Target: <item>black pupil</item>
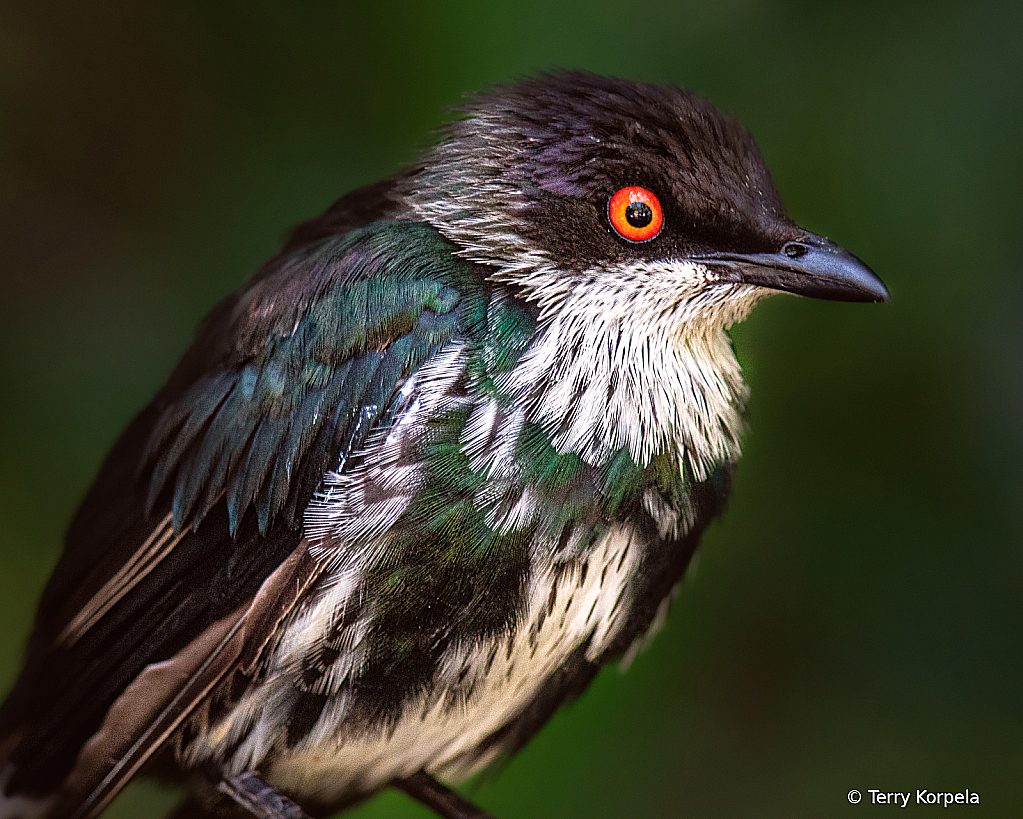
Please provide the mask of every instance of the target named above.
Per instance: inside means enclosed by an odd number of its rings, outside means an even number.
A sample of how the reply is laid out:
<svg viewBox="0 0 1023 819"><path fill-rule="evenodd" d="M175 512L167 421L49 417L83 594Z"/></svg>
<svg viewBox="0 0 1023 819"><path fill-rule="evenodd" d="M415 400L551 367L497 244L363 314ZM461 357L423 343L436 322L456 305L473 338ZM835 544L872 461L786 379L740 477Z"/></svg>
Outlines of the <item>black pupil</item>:
<svg viewBox="0 0 1023 819"><path fill-rule="evenodd" d="M648 226L651 222L653 218L653 212L650 206L644 202L632 202L627 207L625 213L626 220L633 228L642 228Z"/></svg>

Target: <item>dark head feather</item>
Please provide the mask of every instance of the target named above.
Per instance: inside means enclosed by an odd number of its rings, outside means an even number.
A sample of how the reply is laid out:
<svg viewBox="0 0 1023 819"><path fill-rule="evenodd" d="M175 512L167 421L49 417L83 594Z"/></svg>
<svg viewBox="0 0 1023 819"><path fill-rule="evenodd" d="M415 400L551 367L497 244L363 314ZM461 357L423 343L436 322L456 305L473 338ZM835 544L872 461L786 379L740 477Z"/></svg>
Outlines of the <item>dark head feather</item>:
<svg viewBox="0 0 1023 819"><path fill-rule="evenodd" d="M510 260L492 252L494 229L503 222L566 271L645 258L682 258L710 250L775 251L801 233L786 213L762 157L750 133L704 99L682 88L624 81L575 71L537 77L480 94L461 109L464 118L448 126L443 139L411 177L413 201L451 197L447 211L432 207L435 222L455 240L492 246L480 257L506 263ZM656 192L665 208L665 228L655 241L638 247L624 242L607 225L606 210L609 198L624 185L640 185ZM477 235L473 223L485 225L489 238ZM523 248L505 248L506 253L521 253Z"/></svg>

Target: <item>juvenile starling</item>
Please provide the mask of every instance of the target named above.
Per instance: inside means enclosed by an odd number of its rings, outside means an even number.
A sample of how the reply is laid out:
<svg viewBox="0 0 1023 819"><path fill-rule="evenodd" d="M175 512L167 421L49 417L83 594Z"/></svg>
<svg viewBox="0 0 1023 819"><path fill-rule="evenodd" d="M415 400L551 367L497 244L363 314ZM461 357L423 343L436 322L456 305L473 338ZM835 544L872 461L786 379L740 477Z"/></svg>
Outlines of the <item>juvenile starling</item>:
<svg viewBox="0 0 1023 819"><path fill-rule="evenodd" d="M473 807L435 781L456 782L523 746L563 701L582 692L604 664L622 657L659 622L707 523L721 512L739 450L747 391L725 330L774 291L845 301L887 301L885 286L859 259L789 219L751 135L704 100L683 90L566 72L498 88L475 98L408 172L354 192L294 232L284 249L214 309L164 387L117 441L69 530L65 550L43 594L23 671L0 712L0 817L95 817L137 772L185 779L191 793L175 816L323 816L389 785L401 787L448 817L473 815Z"/></svg>

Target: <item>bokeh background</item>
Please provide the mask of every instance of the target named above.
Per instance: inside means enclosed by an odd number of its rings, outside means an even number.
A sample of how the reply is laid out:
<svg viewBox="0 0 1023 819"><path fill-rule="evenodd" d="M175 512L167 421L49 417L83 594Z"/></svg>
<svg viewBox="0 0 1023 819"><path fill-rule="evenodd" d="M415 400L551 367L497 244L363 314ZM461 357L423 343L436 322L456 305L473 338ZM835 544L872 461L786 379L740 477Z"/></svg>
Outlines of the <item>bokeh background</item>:
<svg viewBox="0 0 1023 819"><path fill-rule="evenodd" d="M291 225L318 212L347 190L398 171L466 92L535 71L563 66L690 86L740 118L755 133L794 218L849 247L882 274L894 296L891 306L843 305L776 296L733 334L752 387L751 428L729 510L711 530L665 630L625 675L608 668L580 701L562 712L502 774L466 789L498 817L821 817L872 814L881 807L846 802L849 789L974 791L982 801L969 816L1023 816L1023 549L1023 277L1020 266L1023 165L1023 15L1020 3L723 1L685 3L529 0L443 3L47 2L3 0L0 13L0 689L6 690L16 672L35 601L57 556L64 528L116 434L162 383L205 311L274 251ZM144 783L132 787L109 813L115 817L160 817L176 795ZM428 817L430 813L392 792L359 807L354 817Z"/></svg>

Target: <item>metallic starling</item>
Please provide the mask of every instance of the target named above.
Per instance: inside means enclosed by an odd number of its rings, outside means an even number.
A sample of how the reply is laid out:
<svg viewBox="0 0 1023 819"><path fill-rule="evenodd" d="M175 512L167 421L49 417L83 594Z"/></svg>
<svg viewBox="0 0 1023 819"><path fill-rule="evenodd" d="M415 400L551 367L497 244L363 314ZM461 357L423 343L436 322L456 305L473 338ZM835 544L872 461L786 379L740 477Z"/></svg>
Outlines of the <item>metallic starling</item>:
<svg viewBox="0 0 1023 819"><path fill-rule="evenodd" d="M448 817L484 815L436 780L455 782L520 749L564 701L581 693L604 664L625 657L661 620L705 527L722 509L739 449L747 390L725 330L774 291L845 301L887 302L884 284L854 256L789 219L753 139L742 127L690 92L572 72L531 79L477 96L406 173L351 193L294 232L282 251L212 310L169 381L119 438L70 527L61 558L43 594L22 673L0 712L0 817L94 818L137 772L186 782L190 794L174 816L324 816L387 786L398 786Z"/></svg>

